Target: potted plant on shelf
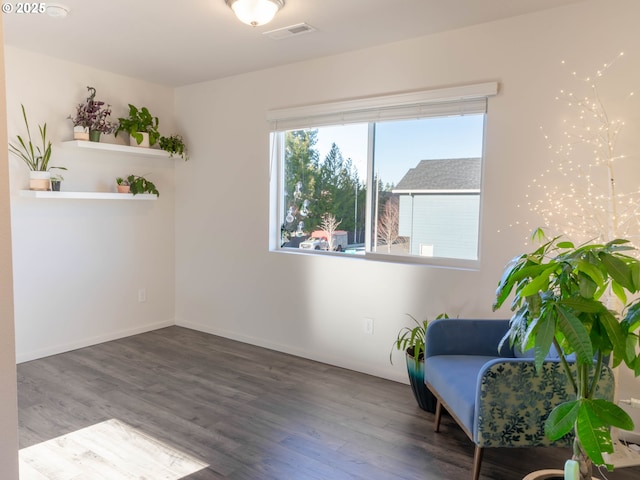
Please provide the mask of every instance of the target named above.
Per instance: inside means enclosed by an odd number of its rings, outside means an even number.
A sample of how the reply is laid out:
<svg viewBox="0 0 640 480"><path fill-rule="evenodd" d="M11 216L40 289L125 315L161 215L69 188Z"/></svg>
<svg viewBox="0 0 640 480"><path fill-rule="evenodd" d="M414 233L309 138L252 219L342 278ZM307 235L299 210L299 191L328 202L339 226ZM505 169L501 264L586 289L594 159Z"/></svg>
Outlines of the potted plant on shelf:
<svg viewBox="0 0 640 480"><path fill-rule="evenodd" d="M640 373L640 356L637 352L639 337L636 332L640 327L640 300L636 299L627 305L627 294L640 291L640 261L626 253L634 249L627 240L620 239L601 244L591 242L577 246L556 236L532 252L517 256L507 265L497 290L494 310L501 307L511 292L516 291L510 309L515 312L511 319L509 331L503 340L520 346L523 352L534 347L536 368L540 367L552 344L559 355L561 363L576 399L558 405L550 414L545 425L545 433L553 441L571 433L574 437L572 461L568 461L565 470L581 480L592 479L592 464L605 465L603 453L612 453L613 447L610 431L611 427L631 430L635 427L628 414L613 402L596 397L596 391L606 359L612 355L612 366L619 366L623 362L633 370L637 377ZM534 234L539 240L547 240L539 228ZM569 360L568 355L575 355L575 363ZM620 307L612 308L616 300ZM571 470L579 471L579 476Z"/></svg>
<svg viewBox="0 0 640 480"><path fill-rule="evenodd" d="M130 187L130 192L134 195L146 193L154 194L159 198L159 193L156 187L152 182L148 180L143 176L133 175L129 175L126 180Z"/></svg>
<svg viewBox="0 0 640 480"><path fill-rule="evenodd" d="M187 161L189 158L187 148L181 135L177 134L167 137L161 136L159 140L159 145L161 149L170 153L170 157L173 157L174 154L179 155L183 160Z"/></svg>
<svg viewBox="0 0 640 480"><path fill-rule="evenodd" d="M95 100L96 89L92 87L88 86L89 96L84 103L78 104L75 116L69 116L74 125L74 139L83 140L89 140L99 142L101 134L110 134L116 132L117 124L108 120L108 118L111 114L111 109L110 105L104 106L106 102Z"/></svg>
<svg viewBox="0 0 640 480"><path fill-rule="evenodd" d="M51 190L54 191L60 191L61 189L61 183L64 178L62 175L58 174L52 174L50 179L51 185Z"/></svg>
<svg viewBox="0 0 640 480"><path fill-rule="evenodd" d="M160 136L158 129L159 119L152 116L147 108L143 107L139 109L133 105L129 104L129 116L126 118L119 118L119 123L115 132L116 136L121 131L129 133L130 137L130 146L150 147L156 144Z"/></svg>
<svg viewBox="0 0 640 480"><path fill-rule="evenodd" d="M426 319L421 322L412 316L407 314L412 320L417 325L411 328L406 326L399 331L397 337L392 346L389 358L393 365L392 357L394 348L405 352L406 364L411 387L415 398L420 408L431 413L435 412L436 400L432 393L428 390L424 382L424 355L428 320ZM437 319L450 317L445 313L441 313L435 318Z"/></svg>
<svg viewBox="0 0 640 480"><path fill-rule="evenodd" d="M121 177L117 177L116 179L117 187L117 192L120 193L130 193L130 188L129 181Z"/></svg>
<svg viewBox="0 0 640 480"><path fill-rule="evenodd" d="M17 135L18 144L9 143L9 151L22 160L28 167L30 171L30 190L50 190L50 179L51 175L49 169L57 168L65 171L66 167L50 167L49 164L51 158L52 150L51 141L47 140L47 127L46 123L42 126L38 125L42 146L34 145L31 135L25 109L23 105L21 105L23 117L27 132L27 137L25 141L22 136Z"/></svg>

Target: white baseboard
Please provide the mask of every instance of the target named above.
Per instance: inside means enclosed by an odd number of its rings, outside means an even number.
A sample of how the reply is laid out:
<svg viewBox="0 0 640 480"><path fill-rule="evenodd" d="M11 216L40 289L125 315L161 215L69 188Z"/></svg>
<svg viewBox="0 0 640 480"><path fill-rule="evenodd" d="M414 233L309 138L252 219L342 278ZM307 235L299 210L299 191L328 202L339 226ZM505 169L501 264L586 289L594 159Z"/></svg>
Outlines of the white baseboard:
<svg viewBox="0 0 640 480"><path fill-rule="evenodd" d="M220 329L207 325L176 319L176 325L198 331L261 347L338 367L347 369L401 383L408 384L408 379L406 373L400 373L395 370L391 371L374 366L352 361L346 361L342 358L334 357L323 354L273 342L232 331Z"/></svg>
<svg viewBox="0 0 640 480"><path fill-rule="evenodd" d="M174 319L165 321L141 326L129 329L122 330L92 337L82 339L72 342L52 346L42 349L24 352L16 353L16 363L21 363L86 347L114 340L175 325Z"/></svg>

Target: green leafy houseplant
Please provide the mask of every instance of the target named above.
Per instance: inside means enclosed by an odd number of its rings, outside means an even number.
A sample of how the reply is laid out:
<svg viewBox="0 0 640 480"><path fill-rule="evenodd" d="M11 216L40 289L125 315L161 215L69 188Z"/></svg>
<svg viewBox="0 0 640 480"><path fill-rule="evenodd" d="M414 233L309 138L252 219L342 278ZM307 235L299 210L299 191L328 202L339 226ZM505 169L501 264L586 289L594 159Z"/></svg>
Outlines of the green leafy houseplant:
<svg viewBox="0 0 640 480"><path fill-rule="evenodd" d="M65 180L63 176L59 174L52 174L50 179L51 185L51 190L54 191L60 191L62 181Z"/></svg>
<svg viewBox="0 0 640 480"><path fill-rule="evenodd" d="M412 327L404 326L398 333L397 337L392 346L389 358L393 365L392 356L394 349L401 351L407 351L414 358L416 367L421 360L424 360L425 345L426 339L426 332L428 325L428 319L419 322L414 316L407 314L417 326ZM441 313L435 319L450 318L446 313Z"/></svg>
<svg viewBox="0 0 640 480"><path fill-rule="evenodd" d="M559 355L561 364L575 395L575 399L558 405L550 414L545 425L545 433L551 440L556 440L573 431L574 436L573 459L579 463L580 479L591 479L592 464L605 465L603 453L611 453L613 449L610 427L633 430L633 422L626 412L611 401L595 398L596 389L606 358L612 355L612 366L617 366L624 362L638 376L640 372L639 337L636 332L640 327L640 301L636 299L627 305L627 295L635 293L640 289L640 261L626 253L634 249L627 240L619 239L603 244L591 242L578 246L557 237L543 243L538 249L515 257L506 267L497 289L494 310L499 309L514 290L514 298L511 304L512 316L509 330L503 341L509 340L512 346L517 343L523 351L534 348L536 369L540 367L553 344ZM617 300L624 306L617 310L609 309L607 304ZM540 229L533 233L540 240L547 240ZM567 357L575 354L575 366Z"/></svg>
<svg viewBox="0 0 640 480"><path fill-rule="evenodd" d="M170 157L173 157L174 154L180 156L183 160L187 161L189 158L186 146L183 139L181 135L178 134L167 137L161 136L159 139L159 145L161 149L170 153Z"/></svg>
<svg viewBox="0 0 640 480"><path fill-rule="evenodd" d="M25 109L23 105L21 105L23 117L27 132L26 141L21 135L17 135L18 144L9 143L9 151L22 160L28 167L32 171L47 171L51 168L66 170L66 167L50 167L49 164L52 152L52 148L51 141L47 140L47 127L46 123L42 126L38 125L42 146L34 145L30 131Z"/></svg>
<svg viewBox="0 0 640 480"><path fill-rule="evenodd" d="M121 177L117 177L116 180L117 187L116 188L118 193L130 193L130 185L128 180Z"/></svg>
<svg viewBox="0 0 640 480"><path fill-rule="evenodd" d="M156 187L153 183L142 176L134 175L129 175L126 180L130 186L130 192L134 195L146 193L154 194L159 197L159 193ZM118 185L124 184L123 179L119 178L122 182Z"/></svg>
<svg viewBox="0 0 640 480"><path fill-rule="evenodd" d="M156 145L160 136L158 129L159 121L157 117L153 117L147 108L143 107L139 109L133 105L129 104L129 116L126 118L118 118L119 123L115 135L122 131L129 133L130 136L135 139L138 145L142 144L143 138L142 133L148 133L150 146Z"/></svg>
<svg viewBox="0 0 640 480"><path fill-rule="evenodd" d="M432 413L435 412L436 400L432 393L428 390L424 382L424 359L427 325L428 327L428 320L419 321L411 315L407 314L416 325L413 327L403 327L398 333L397 337L392 346L389 358L391 363L393 364L392 354L395 349L405 352L407 371L412 391L416 401L422 409ZM444 313L437 316L436 318L449 318Z"/></svg>

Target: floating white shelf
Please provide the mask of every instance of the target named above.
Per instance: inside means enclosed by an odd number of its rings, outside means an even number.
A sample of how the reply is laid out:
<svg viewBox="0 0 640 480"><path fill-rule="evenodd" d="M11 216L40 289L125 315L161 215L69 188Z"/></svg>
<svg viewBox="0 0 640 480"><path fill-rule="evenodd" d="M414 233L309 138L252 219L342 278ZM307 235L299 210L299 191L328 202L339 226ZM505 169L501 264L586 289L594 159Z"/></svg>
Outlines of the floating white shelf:
<svg viewBox="0 0 640 480"><path fill-rule="evenodd" d="M67 148L72 148L122 153L132 155L148 157L168 158L170 157L170 153L160 149L147 148L141 147L136 147L124 145L96 142L77 140L61 142L61 145Z"/></svg>
<svg viewBox="0 0 640 480"><path fill-rule="evenodd" d="M157 196L153 194L140 194L134 195L130 193L96 192L70 192L23 190L20 191L20 196L24 197L42 199L85 199L108 200L156 200Z"/></svg>

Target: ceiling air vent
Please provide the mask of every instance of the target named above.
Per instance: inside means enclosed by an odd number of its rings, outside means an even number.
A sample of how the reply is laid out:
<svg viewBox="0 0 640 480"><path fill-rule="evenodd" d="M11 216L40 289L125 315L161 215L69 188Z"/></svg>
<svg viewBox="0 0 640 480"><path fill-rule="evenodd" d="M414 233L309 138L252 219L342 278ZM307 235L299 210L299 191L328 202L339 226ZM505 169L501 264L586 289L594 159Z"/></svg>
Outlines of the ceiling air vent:
<svg viewBox="0 0 640 480"><path fill-rule="evenodd" d="M265 32L263 34L273 39L278 40L288 38L305 34L310 33L316 31L315 28L305 23L301 23L299 24L293 25L278 29Z"/></svg>

